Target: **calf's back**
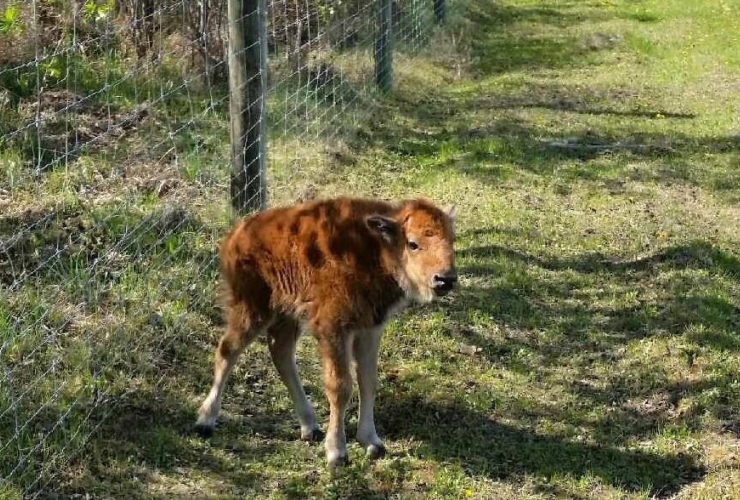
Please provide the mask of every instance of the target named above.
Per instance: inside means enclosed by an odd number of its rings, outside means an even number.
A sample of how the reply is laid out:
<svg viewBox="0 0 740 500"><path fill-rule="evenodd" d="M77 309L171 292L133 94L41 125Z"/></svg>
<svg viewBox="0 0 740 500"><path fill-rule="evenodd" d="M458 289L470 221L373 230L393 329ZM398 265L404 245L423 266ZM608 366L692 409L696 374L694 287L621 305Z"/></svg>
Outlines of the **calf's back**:
<svg viewBox="0 0 740 500"><path fill-rule="evenodd" d="M385 238L368 227L367 218L379 215L394 219L404 207L374 200L340 198L312 202L291 207L273 209L251 216L240 223L226 238L221 249L222 276L228 293L228 305L232 307L246 306L244 321L251 322L268 319L274 312L286 313L309 322L314 331L334 329L373 327L383 322L389 310L404 297L404 292L396 279L401 263L402 246L399 241Z"/></svg>

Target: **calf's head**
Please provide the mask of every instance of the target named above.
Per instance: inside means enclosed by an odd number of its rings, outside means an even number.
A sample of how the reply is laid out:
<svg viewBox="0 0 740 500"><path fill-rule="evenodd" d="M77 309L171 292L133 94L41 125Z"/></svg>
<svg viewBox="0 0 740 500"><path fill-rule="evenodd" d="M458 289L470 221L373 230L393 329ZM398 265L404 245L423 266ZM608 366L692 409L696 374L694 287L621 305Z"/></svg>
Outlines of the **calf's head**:
<svg viewBox="0 0 740 500"><path fill-rule="evenodd" d="M395 249L396 276L400 285L410 297L423 302L428 302L451 291L457 283L457 274L454 263L454 227L455 207L443 210L424 200L415 200L404 203L395 218L375 215L368 218L367 223L371 230L379 232Z"/></svg>

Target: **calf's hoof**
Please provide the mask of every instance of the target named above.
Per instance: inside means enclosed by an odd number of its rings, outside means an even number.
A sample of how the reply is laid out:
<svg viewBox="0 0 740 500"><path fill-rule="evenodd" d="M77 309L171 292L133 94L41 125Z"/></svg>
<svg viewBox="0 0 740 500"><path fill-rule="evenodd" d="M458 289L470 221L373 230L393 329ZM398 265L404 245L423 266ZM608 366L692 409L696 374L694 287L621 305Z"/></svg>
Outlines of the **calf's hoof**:
<svg viewBox="0 0 740 500"><path fill-rule="evenodd" d="M335 457L330 457L328 460L328 467L331 474L333 475L343 468L349 465L350 461L348 456L345 451L345 454L339 455Z"/></svg>
<svg viewBox="0 0 740 500"><path fill-rule="evenodd" d="M199 423L195 425L195 432L201 437L205 438L209 438L213 435L214 427L206 424Z"/></svg>
<svg viewBox="0 0 740 500"><path fill-rule="evenodd" d="M387 451L383 444L370 444L366 449L366 457L373 459L379 459L385 456Z"/></svg>
<svg viewBox="0 0 740 500"><path fill-rule="evenodd" d="M303 441L314 442L320 442L325 438L325 433L321 429L317 428L316 429L312 429L301 433L301 438Z"/></svg>

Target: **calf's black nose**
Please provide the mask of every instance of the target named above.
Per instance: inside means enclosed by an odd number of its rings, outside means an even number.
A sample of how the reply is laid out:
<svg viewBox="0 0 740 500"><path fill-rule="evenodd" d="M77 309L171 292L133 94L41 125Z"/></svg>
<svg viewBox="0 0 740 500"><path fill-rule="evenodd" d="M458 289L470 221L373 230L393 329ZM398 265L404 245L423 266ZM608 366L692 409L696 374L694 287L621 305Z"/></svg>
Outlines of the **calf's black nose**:
<svg viewBox="0 0 740 500"><path fill-rule="evenodd" d="M435 291L440 292L447 292L451 290L458 281L457 273L454 270L439 274L435 274L433 281L433 286Z"/></svg>

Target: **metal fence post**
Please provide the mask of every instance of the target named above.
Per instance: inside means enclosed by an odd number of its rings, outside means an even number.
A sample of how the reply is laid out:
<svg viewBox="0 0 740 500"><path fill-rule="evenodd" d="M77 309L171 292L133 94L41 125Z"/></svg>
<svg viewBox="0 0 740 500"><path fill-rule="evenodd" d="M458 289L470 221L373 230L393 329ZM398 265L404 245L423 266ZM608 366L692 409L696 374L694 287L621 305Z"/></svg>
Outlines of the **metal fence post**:
<svg viewBox="0 0 740 500"><path fill-rule="evenodd" d="M375 56L375 78L377 86L384 91L388 91L392 89L393 85L392 51L392 14L391 5L392 0L378 0L378 8L374 50Z"/></svg>
<svg viewBox="0 0 740 500"><path fill-rule="evenodd" d="M443 24L445 20L446 16L446 0L433 0L435 18L438 24Z"/></svg>
<svg viewBox="0 0 740 500"><path fill-rule="evenodd" d="M267 200L266 171L266 116L265 95L267 52L265 16L266 18L266 0L228 0L229 33L228 53L230 103L230 133L232 153L231 196L232 206L241 214L265 208Z"/></svg>

